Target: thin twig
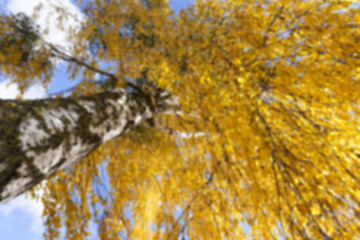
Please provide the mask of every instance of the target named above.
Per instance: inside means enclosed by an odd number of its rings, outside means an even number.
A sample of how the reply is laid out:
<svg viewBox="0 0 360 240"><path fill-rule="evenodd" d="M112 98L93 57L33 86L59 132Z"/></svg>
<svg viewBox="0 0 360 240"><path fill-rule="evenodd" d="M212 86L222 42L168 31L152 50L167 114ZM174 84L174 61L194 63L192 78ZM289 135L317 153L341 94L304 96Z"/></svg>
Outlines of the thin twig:
<svg viewBox="0 0 360 240"><path fill-rule="evenodd" d="M55 53L57 57L63 60L68 62L72 62L79 65L84 67L92 71L108 77L113 80L117 80L118 79L115 75L97 68L96 68L81 60L68 54L63 52L53 45L53 44L45 42L44 44L50 48Z"/></svg>

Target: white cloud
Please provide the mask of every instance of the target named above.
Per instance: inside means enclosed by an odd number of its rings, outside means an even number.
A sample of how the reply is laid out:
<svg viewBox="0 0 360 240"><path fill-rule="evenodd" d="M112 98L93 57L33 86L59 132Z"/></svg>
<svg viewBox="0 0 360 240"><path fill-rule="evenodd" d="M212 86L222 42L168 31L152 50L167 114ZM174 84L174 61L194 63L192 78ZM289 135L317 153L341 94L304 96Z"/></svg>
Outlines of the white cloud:
<svg viewBox="0 0 360 240"><path fill-rule="evenodd" d="M10 201L5 203L0 206L0 215L3 219L3 217L7 217L12 214L16 211L22 211L25 213L30 215L32 220L30 230L31 232L40 234L43 233L42 214L44 206L43 206L42 202L31 199L27 197L26 198L24 194Z"/></svg>
<svg viewBox="0 0 360 240"><path fill-rule="evenodd" d="M80 29L80 23L84 20L84 16L78 8L68 0L10 0L7 5L7 9L14 13L23 12L30 16L34 13L34 8L41 4L41 8L35 21L40 27L43 32L46 28L48 32L43 36L47 41L57 45L61 46L68 51L71 51L72 44L68 37L71 36L71 30L76 31ZM55 10L57 6L64 10L66 18L60 25L58 22L58 17L65 16Z"/></svg>
<svg viewBox="0 0 360 240"><path fill-rule="evenodd" d="M14 99L18 96L20 95L17 84L9 84L9 79L8 81L0 82L0 99ZM46 90L41 86L37 85L32 85L24 94L24 98L27 99L36 99L43 98L47 96Z"/></svg>

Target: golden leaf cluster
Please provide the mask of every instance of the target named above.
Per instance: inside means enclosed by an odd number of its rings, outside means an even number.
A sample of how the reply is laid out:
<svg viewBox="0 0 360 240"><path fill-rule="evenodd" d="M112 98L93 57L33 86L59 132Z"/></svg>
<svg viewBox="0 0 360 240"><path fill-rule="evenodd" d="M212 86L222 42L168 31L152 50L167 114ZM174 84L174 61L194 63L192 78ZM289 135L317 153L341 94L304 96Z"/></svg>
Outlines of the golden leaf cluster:
<svg viewBox="0 0 360 240"><path fill-rule="evenodd" d="M58 174L47 182L43 199L45 204L46 240L60 237L61 227L65 227L66 239L87 239L90 233L86 225L95 220L100 239L270 239L349 239L354 239L360 233L360 144L359 100L360 95L360 10L351 1L237 0L219 0L199 1L175 14L166 0L122 0L118 1L78 1L86 16L82 29L73 35L77 43L74 52L75 56L87 56L92 65L108 64L113 67L111 71L122 79L137 78L146 70L148 80L178 96L182 114L163 116L159 119L180 134L169 135L143 126L103 146L78 164ZM6 73L15 73L20 84L31 76L39 76L37 62L31 62L25 77L14 68L3 67ZM74 78L81 73L87 79L94 75L89 70L79 71L81 66L70 65L69 71ZM0 52L0 63L9 58ZM14 51L9 61L17 58L18 51Z"/></svg>

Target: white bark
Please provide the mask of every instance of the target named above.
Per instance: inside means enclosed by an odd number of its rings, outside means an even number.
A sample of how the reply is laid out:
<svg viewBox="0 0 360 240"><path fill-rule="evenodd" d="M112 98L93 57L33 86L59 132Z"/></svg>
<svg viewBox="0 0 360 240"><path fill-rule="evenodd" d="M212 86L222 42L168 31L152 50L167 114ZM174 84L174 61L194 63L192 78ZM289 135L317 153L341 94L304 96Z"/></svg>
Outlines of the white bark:
<svg viewBox="0 0 360 240"><path fill-rule="evenodd" d="M126 92L122 89L76 98L58 98L28 101L6 100L0 100L0 203L10 199L24 192L57 171L71 164L80 160L102 144L123 134L142 122L151 119L156 115L167 110L172 103L168 93L159 90L155 95L156 104L154 105L144 97Z"/></svg>

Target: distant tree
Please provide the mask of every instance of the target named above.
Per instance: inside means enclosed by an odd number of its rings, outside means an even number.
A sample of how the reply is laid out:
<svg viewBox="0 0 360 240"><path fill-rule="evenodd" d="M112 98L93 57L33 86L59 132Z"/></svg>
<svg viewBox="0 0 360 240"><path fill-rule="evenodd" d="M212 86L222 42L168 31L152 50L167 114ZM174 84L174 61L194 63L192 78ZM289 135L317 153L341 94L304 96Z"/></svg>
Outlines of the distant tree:
<svg viewBox="0 0 360 240"><path fill-rule="evenodd" d="M61 97L35 101L0 101L0 199L8 199L24 191L44 178L49 179L42 187L46 230L45 239L60 238L60 229L65 228L66 239L86 239L90 234L87 227L90 220L97 220L99 239L243 239L248 235L255 239L277 239L281 236L291 239L353 239L359 235L360 221L359 101L360 97L360 10L348 1L294 1L286 0L268 1L214 0L197 2L175 15L166 0L143 1L123 0L119 1L78 1L86 17L79 30L72 29L70 35L75 48L68 52L44 40L32 19L24 15L2 15L0 22L0 72L9 76L23 90L35 83L48 84L52 76L54 62L61 60L69 63L69 79L81 77L81 83L73 89L71 97ZM94 81L95 74L101 74L103 81ZM104 70L100 66L112 66Z"/></svg>

